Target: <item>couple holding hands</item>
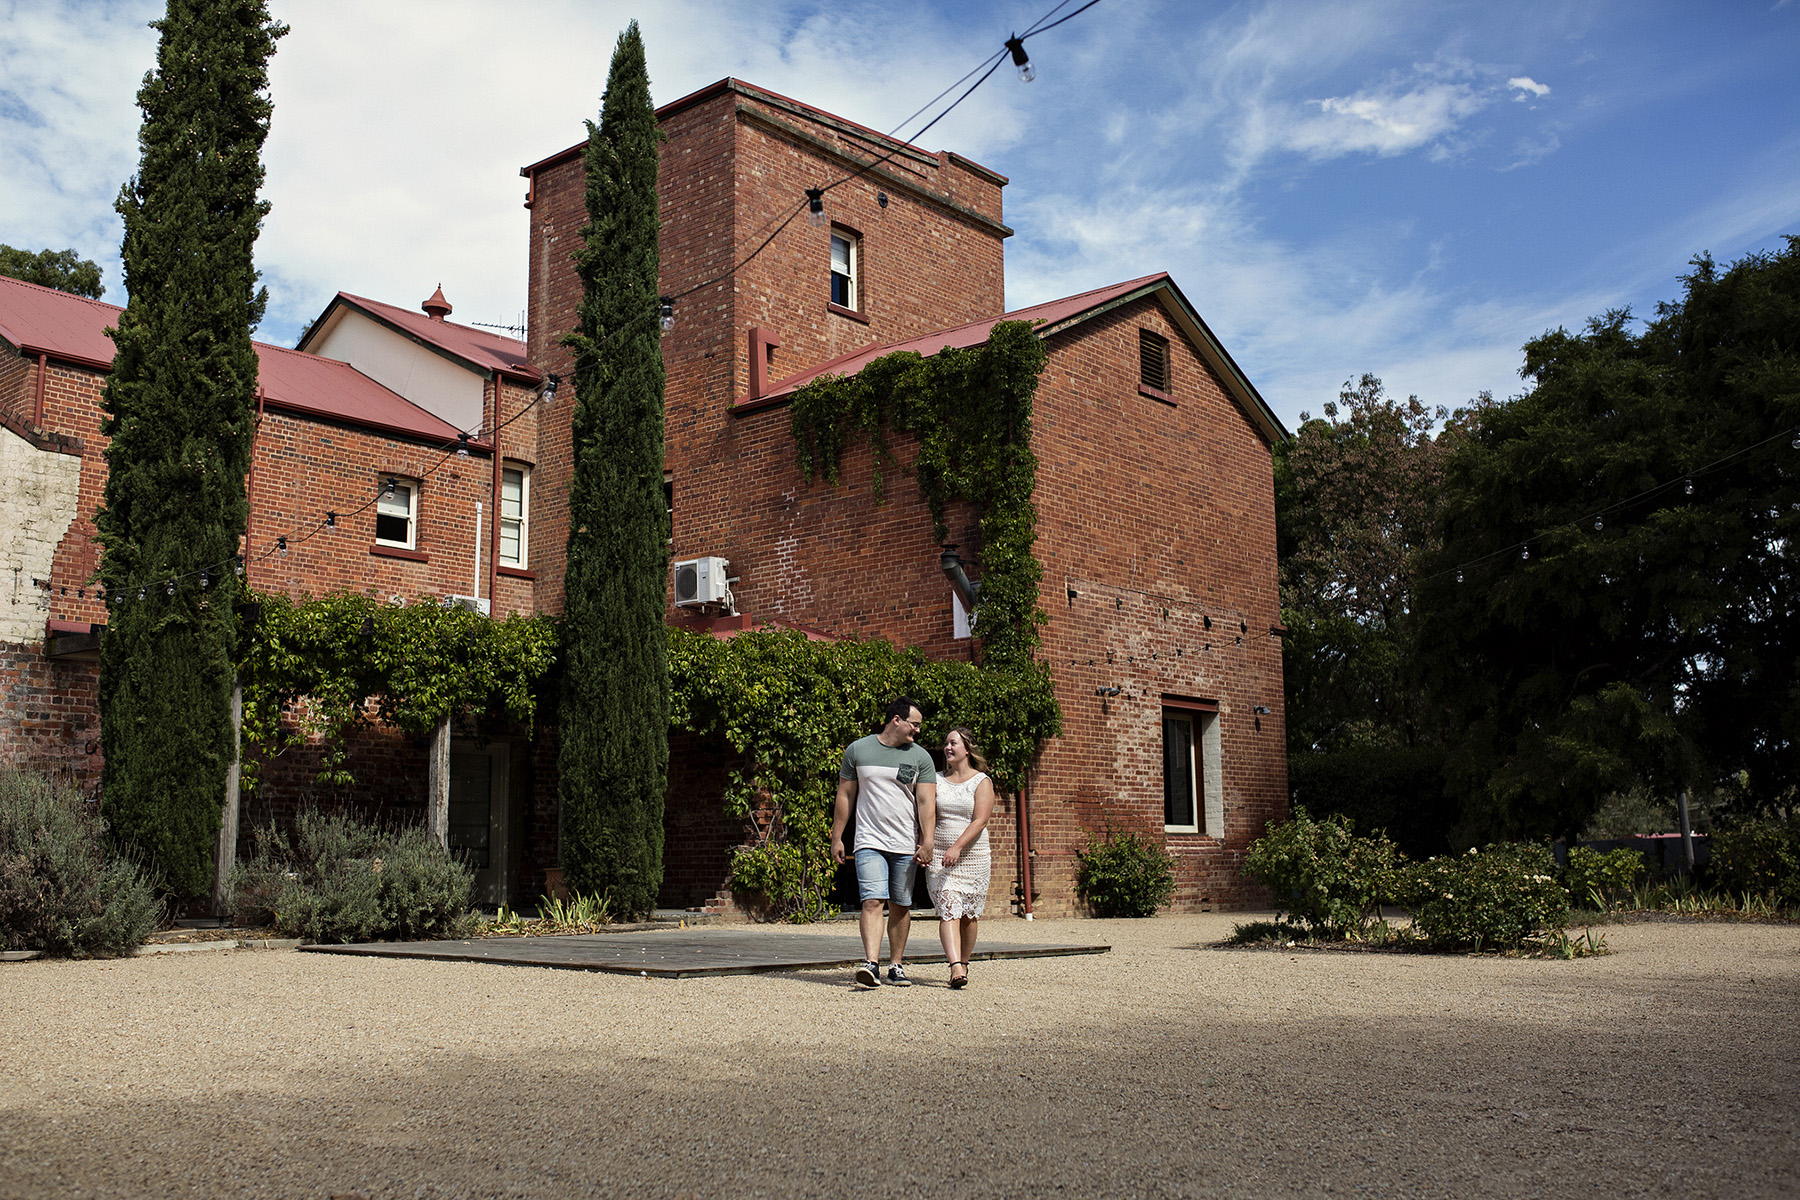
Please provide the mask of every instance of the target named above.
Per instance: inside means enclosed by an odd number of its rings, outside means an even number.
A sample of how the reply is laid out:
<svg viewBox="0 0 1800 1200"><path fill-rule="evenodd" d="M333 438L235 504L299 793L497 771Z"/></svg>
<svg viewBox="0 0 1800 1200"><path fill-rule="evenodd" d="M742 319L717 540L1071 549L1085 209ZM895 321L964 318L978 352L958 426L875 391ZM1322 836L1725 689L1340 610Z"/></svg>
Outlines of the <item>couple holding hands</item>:
<svg viewBox="0 0 1800 1200"><path fill-rule="evenodd" d="M879 955L885 903L890 956L886 982L894 986L910 986L903 960L918 869L924 866L953 990L965 987L979 918L984 911L991 871L991 857L986 829L996 798L981 755L966 728L951 728L944 742L944 771L940 777L931 755L916 742L923 714L911 700L901 696L887 705L882 731L850 743L843 756L831 833L831 851L838 864L854 858L861 902L860 931L866 959L855 969L855 981L867 988L880 985ZM847 856L842 836L855 809L855 844Z"/></svg>

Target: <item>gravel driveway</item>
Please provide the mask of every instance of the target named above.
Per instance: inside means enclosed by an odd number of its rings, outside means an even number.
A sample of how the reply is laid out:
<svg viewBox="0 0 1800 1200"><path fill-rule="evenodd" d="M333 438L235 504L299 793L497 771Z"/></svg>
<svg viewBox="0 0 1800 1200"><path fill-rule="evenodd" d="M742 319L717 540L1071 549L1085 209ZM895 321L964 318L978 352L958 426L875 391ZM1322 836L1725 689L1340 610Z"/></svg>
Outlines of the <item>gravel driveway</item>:
<svg viewBox="0 0 1800 1200"><path fill-rule="evenodd" d="M1244 913L1140 921L991 922L991 933L1010 940L1112 942L1108 956L977 963L967 991L947 990L942 967L922 968L923 986L861 993L838 971L671 981L476 964L350 959L254 949L101 962L0 964L0 1197L147 1196L901 1196L1794 1196L1800 1193L1800 927L1647 923L1606 929L1613 956L1576 961L1210 950Z"/></svg>

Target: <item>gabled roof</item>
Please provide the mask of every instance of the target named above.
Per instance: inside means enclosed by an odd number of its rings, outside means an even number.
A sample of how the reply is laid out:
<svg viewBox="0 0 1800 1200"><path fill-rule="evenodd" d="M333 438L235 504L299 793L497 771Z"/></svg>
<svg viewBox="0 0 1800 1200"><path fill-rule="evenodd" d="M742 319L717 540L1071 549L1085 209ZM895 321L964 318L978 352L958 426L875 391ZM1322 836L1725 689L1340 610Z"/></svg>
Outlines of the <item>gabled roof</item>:
<svg viewBox="0 0 1800 1200"><path fill-rule="evenodd" d="M779 381L762 396L746 399L735 406L735 411L750 411L782 401L802 386L824 375L853 375L875 360L895 352L910 351L928 357L946 348L969 348L986 342L994 325L1002 321L1032 322L1040 339L1052 337L1119 307L1145 297L1155 297L1222 382L1228 394L1270 443L1286 439L1290 434L1165 271L898 342L865 347Z"/></svg>
<svg viewBox="0 0 1800 1200"><path fill-rule="evenodd" d="M344 307L357 311L415 342L453 359L480 373L500 373L534 384L542 380L540 373L528 364L525 343L485 330L445 320L434 319L422 311L410 310L345 292L338 292L301 340L298 348L304 350L315 334L321 332L336 309Z"/></svg>
<svg viewBox="0 0 1800 1200"><path fill-rule="evenodd" d="M253 341L259 362L259 386L267 406L314 418L355 425L408 438L448 444L457 442L457 429L343 362ZM0 276L0 336L29 355L44 354L58 361L110 373L115 346L104 330L117 324L121 307Z"/></svg>

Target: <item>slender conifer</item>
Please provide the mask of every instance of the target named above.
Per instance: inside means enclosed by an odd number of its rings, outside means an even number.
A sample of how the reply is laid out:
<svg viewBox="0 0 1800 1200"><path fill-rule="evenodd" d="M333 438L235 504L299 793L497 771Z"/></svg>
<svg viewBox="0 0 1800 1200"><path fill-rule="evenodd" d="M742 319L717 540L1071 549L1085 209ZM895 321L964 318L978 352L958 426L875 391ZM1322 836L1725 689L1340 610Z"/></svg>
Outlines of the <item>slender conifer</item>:
<svg viewBox="0 0 1800 1200"><path fill-rule="evenodd" d="M116 201L125 225L122 254L128 303L112 335L117 349L104 400L109 475L97 524L104 553L101 574L110 615L102 645L100 698L105 759L102 808L114 835L150 859L176 893L199 896L210 888L226 773L233 752L230 713L238 578L232 568L248 518L245 482L252 440L257 363L250 336L266 305L251 255L263 215L261 151L270 124L267 63L285 27L272 22L262 0L170 0L160 30L157 65L141 86L140 168Z"/></svg>
<svg viewBox="0 0 1800 1200"><path fill-rule="evenodd" d="M668 761L668 666L664 614L669 530L662 488L664 441L664 375L658 328L658 225L656 183L660 135L651 101L642 39L634 21L620 37L610 69L599 126L590 123L585 162L588 222L575 260L585 288L576 330L565 339L575 354L574 456L564 608L565 648L559 758L565 880L577 891L610 893L616 912L641 913L654 908L663 872L663 813Z"/></svg>

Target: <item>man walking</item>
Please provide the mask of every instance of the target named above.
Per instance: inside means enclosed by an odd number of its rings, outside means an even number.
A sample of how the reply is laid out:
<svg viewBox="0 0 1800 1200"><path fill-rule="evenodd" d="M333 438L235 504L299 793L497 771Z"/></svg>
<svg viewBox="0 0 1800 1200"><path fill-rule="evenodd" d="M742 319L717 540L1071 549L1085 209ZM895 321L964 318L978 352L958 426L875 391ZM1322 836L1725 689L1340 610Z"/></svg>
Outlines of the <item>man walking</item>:
<svg viewBox="0 0 1800 1200"><path fill-rule="evenodd" d="M888 907L887 926L890 956L888 984L910 986L902 960L909 931L913 888L919 866L930 861L935 817L936 774L932 756L915 742L923 717L912 700L902 697L888 703L883 730L852 742L844 752L831 832L831 850L836 863L846 862L843 834L854 806L856 816L853 852L861 902L859 924L866 959L855 971L855 980L867 988L878 985L883 903Z"/></svg>

